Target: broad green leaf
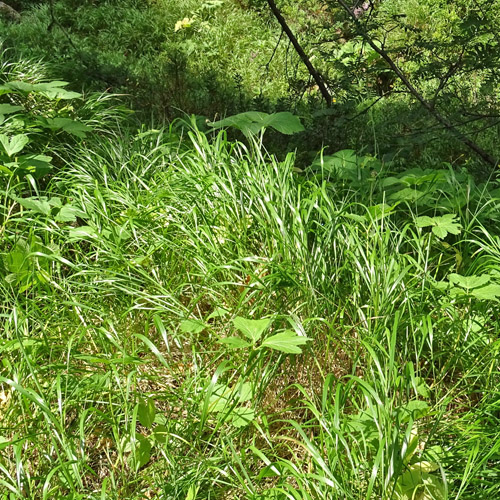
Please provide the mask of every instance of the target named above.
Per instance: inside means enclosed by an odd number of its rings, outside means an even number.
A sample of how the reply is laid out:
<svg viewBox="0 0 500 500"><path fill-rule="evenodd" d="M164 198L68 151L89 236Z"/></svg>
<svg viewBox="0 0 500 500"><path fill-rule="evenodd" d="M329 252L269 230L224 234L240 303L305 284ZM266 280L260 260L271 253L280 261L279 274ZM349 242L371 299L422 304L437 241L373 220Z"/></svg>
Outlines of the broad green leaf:
<svg viewBox="0 0 500 500"><path fill-rule="evenodd" d="M310 340L308 337L297 335L293 330L287 330L267 338L262 343L262 347L268 347L285 353L296 354L300 354L302 351L299 346L304 345Z"/></svg>
<svg viewBox="0 0 500 500"><path fill-rule="evenodd" d="M181 331L184 333L190 333L197 334L202 332L207 327L205 323L202 321L194 319L189 319L181 322L180 327Z"/></svg>
<svg viewBox="0 0 500 500"><path fill-rule="evenodd" d="M396 484L396 491L398 500L445 500L446 497L444 484L441 479L432 475L425 471L425 467L415 467L420 464L416 464L411 468L399 477Z"/></svg>
<svg viewBox="0 0 500 500"><path fill-rule="evenodd" d="M113 233L116 237L119 243L120 242L126 241L132 237L131 233L126 229L126 224L122 226L117 226L113 227Z"/></svg>
<svg viewBox="0 0 500 500"><path fill-rule="evenodd" d="M429 406L427 402L420 400L412 400L398 408L398 412L401 416L401 421L404 422L408 421L411 417L415 420L419 419L427 414L429 410Z"/></svg>
<svg viewBox="0 0 500 500"><path fill-rule="evenodd" d="M82 94L64 89L60 88L51 88L47 90L39 91L40 93L49 99L54 100L67 100L79 98L83 95Z"/></svg>
<svg viewBox="0 0 500 500"><path fill-rule="evenodd" d="M487 284L490 280L490 276L485 274L478 276L463 276L455 273L451 273L448 277L450 282L463 288L468 290L477 288L482 287Z"/></svg>
<svg viewBox="0 0 500 500"><path fill-rule="evenodd" d="M49 172L54 166L50 163L52 159L50 156L42 155L22 155L16 158L17 162L15 165L17 168L15 172L17 175L29 173L34 177L38 179Z"/></svg>
<svg viewBox="0 0 500 500"><path fill-rule="evenodd" d="M282 112L270 114L261 112L251 111L228 117L222 120L207 124L213 128L235 127L240 130L246 135L253 135L269 127L273 128L279 132L288 135L303 131L304 128L298 117L289 112Z"/></svg>
<svg viewBox="0 0 500 500"><path fill-rule="evenodd" d="M28 209L46 215L50 214L51 207L49 203L46 199L34 197L26 198L17 198L17 197L13 199L19 203L19 204Z"/></svg>
<svg viewBox="0 0 500 500"><path fill-rule="evenodd" d="M251 423L255 418L255 412L253 409L244 407L236 407L231 413L230 421L233 426L237 428L245 427Z"/></svg>
<svg viewBox="0 0 500 500"><path fill-rule="evenodd" d="M248 382L246 382L237 386L237 390L238 400L241 403L248 401L253 397L252 385Z"/></svg>
<svg viewBox="0 0 500 500"><path fill-rule="evenodd" d="M419 190L412 188L407 187L407 188L402 189L390 194L388 197L388 201L396 201L414 203L422 199L425 195L425 193Z"/></svg>
<svg viewBox="0 0 500 500"><path fill-rule="evenodd" d="M91 127L88 126L82 123L68 118L64 118L58 117L59 118L47 119L45 121L47 127L53 130L62 130L70 134L81 138L85 138L88 132L92 131Z"/></svg>
<svg viewBox="0 0 500 500"><path fill-rule="evenodd" d="M150 398L146 399L148 400L143 400L139 403L138 408L138 418L141 425L147 428L151 428L153 424L156 415L156 411L155 407L154 400Z"/></svg>
<svg viewBox="0 0 500 500"><path fill-rule="evenodd" d="M69 238L72 240L80 240L96 238L98 235L96 230L90 226L82 226L78 227L72 228L69 231Z"/></svg>
<svg viewBox="0 0 500 500"><path fill-rule="evenodd" d="M264 121L263 127L267 128L268 127L274 128L277 131L284 134L289 135L304 131L305 129L298 117L289 112L277 112L269 115Z"/></svg>
<svg viewBox="0 0 500 500"><path fill-rule="evenodd" d="M24 147L29 141L28 135L21 134L14 136L9 139L6 135L0 133L0 142L2 145L4 150L9 157L11 157L15 154L21 151Z"/></svg>
<svg viewBox="0 0 500 500"><path fill-rule="evenodd" d="M152 445L149 439L145 436L141 434L136 434L136 437L138 444L135 451L136 469L139 469L144 466L150 461Z"/></svg>
<svg viewBox="0 0 500 500"><path fill-rule="evenodd" d="M395 209L395 205L393 206L382 203L377 205L368 207L367 212L368 210L368 215L365 217L369 220L377 221L392 214Z"/></svg>
<svg viewBox="0 0 500 500"><path fill-rule="evenodd" d="M217 307L207 318L207 320L218 318L222 318L229 314L230 311L226 309L221 307Z"/></svg>
<svg viewBox="0 0 500 500"><path fill-rule="evenodd" d="M219 343L225 344L234 349L238 349L250 347L251 345L250 343L238 337L228 337L219 339Z"/></svg>
<svg viewBox="0 0 500 500"><path fill-rule="evenodd" d="M39 90L52 90L55 88L64 87L70 84L66 81L61 81L55 80L49 82L36 84L36 88Z"/></svg>
<svg viewBox="0 0 500 500"><path fill-rule="evenodd" d="M436 471L439 469L439 465L433 462L423 461L410 465L408 470L413 471L429 473Z"/></svg>
<svg viewBox="0 0 500 500"><path fill-rule="evenodd" d="M25 93L27 93L32 92L36 90L36 84L31 84L26 82L18 81L12 81L7 83L2 87L5 87L11 90L18 91Z"/></svg>
<svg viewBox="0 0 500 500"><path fill-rule="evenodd" d="M471 293L474 297L480 300L496 300L500 298L500 285L496 284L490 284L480 288L472 289Z"/></svg>
<svg viewBox="0 0 500 500"><path fill-rule="evenodd" d="M12 441L8 438L1 436L0 437L0 451L12 444L13 440L14 442L15 440L14 438Z"/></svg>
<svg viewBox="0 0 500 500"><path fill-rule="evenodd" d="M0 104L0 115L10 114L25 109L21 106L8 104Z"/></svg>
<svg viewBox="0 0 500 500"><path fill-rule="evenodd" d="M84 212L70 204L66 204L60 208L59 212L55 215L55 220L59 222L75 222L77 217L83 217L86 215Z"/></svg>
<svg viewBox="0 0 500 500"><path fill-rule="evenodd" d="M261 123L263 122L267 115L266 113L253 112L251 111L227 117L225 119L214 122L209 122L208 125L213 128L218 129L218 128L233 127L238 129L246 135L251 133L252 128L252 124Z"/></svg>
<svg viewBox="0 0 500 500"><path fill-rule="evenodd" d="M380 439L380 435L378 430L377 425L372 415L365 411L360 411L359 413L348 417L347 421L349 426L354 432L359 433L363 440L368 442L375 443Z"/></svg>
<svg viewBox="0 0 500 500"><path fill-rule="evenodd" d="M420 377L415 377L416 389L418 394L424 398L428 398L430 395L430 390L428 385L424 379Z"/></svg>
<svg viewBox="0 0 500 500"><path fill-rule="evenodd" d="M227 406L231 397L234 393L229 387L224 384L216 384L211 395L209 399L209 406L208 410L210 413L223 411Z"/></svg>
<svg viewBox="0 0 500 500"><path fill-rule="evenodd" d="M51 197L48 201L49 205L52 207L61 208L62 206L62 202L60 198L58 197Z"/></svg>
<svg viewBox="0 0 500 500"><path fill-rule="evenodd" d="M432 227L432 231L438 238L443 239L448 235L448 233L456 235L460 234L462 228L461 224L457 220L457 216L453 214L445 214L447 215L433 217L423 216L415 218L417 227Z"/></svg>
<svg viewBox="0 0 500 500"><path fill-rule="evenodd" d="M254 343L256 343L261 337L264 332L271 324L272 320L268 319L254 320L248 319L241 317L236 317L233 321L233 326L237 329Z"/></svg>
<svg viewBox="0 0 500 500"><path fill-rule="evenodd" d="M21 274L25 274L29 269L29 248L25 240L19 240L16 244L12 250L8 253L5 259L5 263L7 268L12 274L16 275Z"/></svg>

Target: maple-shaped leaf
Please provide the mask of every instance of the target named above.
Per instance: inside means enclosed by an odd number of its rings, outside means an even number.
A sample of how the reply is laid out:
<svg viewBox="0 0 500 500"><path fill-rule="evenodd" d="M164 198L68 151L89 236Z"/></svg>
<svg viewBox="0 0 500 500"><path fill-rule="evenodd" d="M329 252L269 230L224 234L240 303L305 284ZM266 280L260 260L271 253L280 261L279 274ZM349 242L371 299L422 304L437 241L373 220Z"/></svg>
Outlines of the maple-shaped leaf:
<svg viewBox="0 0 500 500"><path fill-rule="evenodd" d="M432 217L426 216L416 217L416 223L417 227L432 227L432 231L438 238L443 239L450 233L456 235L460 234L462 228L461 224L457 220L457 216L454 214L444 214L446 215Z"/></svg>

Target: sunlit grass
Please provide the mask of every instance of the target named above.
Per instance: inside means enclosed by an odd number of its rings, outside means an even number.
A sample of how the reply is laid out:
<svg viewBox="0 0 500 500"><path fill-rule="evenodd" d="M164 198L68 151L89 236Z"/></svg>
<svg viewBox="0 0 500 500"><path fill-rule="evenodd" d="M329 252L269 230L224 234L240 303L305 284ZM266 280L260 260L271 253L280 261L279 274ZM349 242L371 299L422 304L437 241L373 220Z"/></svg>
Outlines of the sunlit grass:
<svg viewBox="0 0 500 500"><path fill-rule="evenodd" d="M497 300L454 294L438 285L452 273L487 276L495 283L500 272L498 235L486 216L487 209L472 199L459 213L462 233L442 240L415 222L423 207L401 203L391 214L379 217L370 207L365 192L295 171L293 154L281 162L253 144L229 143L224 133L209 138L190 124L179 122L164 130L118 131L101 130L78 145L61 150L61 168L52 175L47 185L2 183L2 294L0 350L0 499L96 498L184 498L325 499L414 498L493 499L499 494L499 353ZM287 329L313 340L303 345L301 355L258 347L235 349L221 340L238 334L232 322L235 318L272 319L271 334ZM56 222L53 217L20 207L13 195L58 197L80 210L75 222ZM8 257L20 241L28 246L22 280L7 269ZM87 110L112 122L121 119L97 99ZM246 422L233 419L238 410L250 416Z"/></svg>

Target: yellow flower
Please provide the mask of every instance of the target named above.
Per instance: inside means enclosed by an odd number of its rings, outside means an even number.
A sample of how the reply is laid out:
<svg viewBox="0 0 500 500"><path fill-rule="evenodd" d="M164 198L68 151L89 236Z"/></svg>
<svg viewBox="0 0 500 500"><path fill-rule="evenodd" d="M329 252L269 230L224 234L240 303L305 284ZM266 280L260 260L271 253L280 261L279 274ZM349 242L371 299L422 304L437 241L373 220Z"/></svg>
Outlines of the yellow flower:
<svg viewBox="0 0 500 500"><path fill-rule="evenodd" d="M182 29L188 28L191 27L191 26L194 21L194 19L185 17L185 18L176 22L174 30L176 32Z"/></svg>

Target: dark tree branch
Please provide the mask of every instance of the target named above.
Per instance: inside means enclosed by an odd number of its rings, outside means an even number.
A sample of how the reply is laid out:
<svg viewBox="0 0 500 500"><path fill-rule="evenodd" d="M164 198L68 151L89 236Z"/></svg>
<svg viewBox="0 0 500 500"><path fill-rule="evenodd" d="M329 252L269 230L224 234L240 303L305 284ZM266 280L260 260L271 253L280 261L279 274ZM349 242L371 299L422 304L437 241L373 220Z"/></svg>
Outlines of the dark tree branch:
<svg viewBox="0 0 500 500"><path fill-rule="evenodd" d="M375 43L362 26L351 9L344 0L336 0L338 4L342 7L351 18L355 24L359 33L371 47L376 52L384 59L392 70L407 88L417 101L446 129L472 150L487 163L495 168L498 164L498 160L484 150L477 144L453 125L448 119L443 116L434 108L433 103L425 99L420 92L416 89L408 78L389 55Z"/></svg>
<svg viewBox="0 0 500 500"><path fill-rule="evenodd" d="M328 106L331 106L332 102L332 98L321 76L315 68L297 40L277 6L274 0L267 0L268 3L271 10L292 44L295 50L307 68L310 74L316 83L320 91Z"/></svg>

